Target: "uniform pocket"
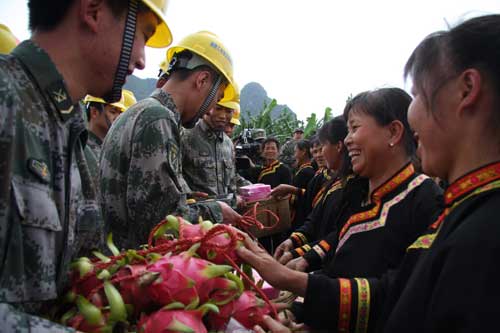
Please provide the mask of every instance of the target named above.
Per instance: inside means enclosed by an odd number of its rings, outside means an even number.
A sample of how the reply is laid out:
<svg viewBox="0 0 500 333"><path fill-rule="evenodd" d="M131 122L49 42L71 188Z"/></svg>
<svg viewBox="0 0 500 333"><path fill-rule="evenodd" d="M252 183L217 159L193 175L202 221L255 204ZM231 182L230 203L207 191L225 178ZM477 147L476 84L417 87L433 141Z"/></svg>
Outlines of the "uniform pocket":
<svg viewBox="0 0 500 333"><path fill-rule="evenodd" d="M14 194L14 198L20 218L21 224L25 226L40 228L53 231L61 231L62 229L57 208L51 196L51 190L48 185L43 184L30 181L24 181L15 177L13 177L11 182Z"/></svg>
<svg viewBox="0 0 500 333"><path fill-rule="evenodd" d="M231 182L232 177L233 179L234 173L234 167L233 160L229 159L224 159L224 183L226 188L230 186Z"/></svg>

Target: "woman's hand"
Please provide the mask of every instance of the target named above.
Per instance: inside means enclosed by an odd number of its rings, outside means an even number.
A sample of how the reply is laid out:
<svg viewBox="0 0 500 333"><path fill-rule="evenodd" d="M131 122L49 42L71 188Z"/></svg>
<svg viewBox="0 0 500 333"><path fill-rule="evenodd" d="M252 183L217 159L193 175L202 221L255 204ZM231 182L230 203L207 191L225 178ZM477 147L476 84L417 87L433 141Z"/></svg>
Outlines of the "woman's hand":
<svg viewBox="0 0 500 333"><path fill-rule="evenodd" d="M275 260L263 249L247 235L246 234L244 243L245 247L241 247L237 249L238 256L253 267L260 275L263 279L276 288L282 290L289 290L300 296L304 296L307 288L308 275L306 273L294 271L289 269Z"/></svg>
<svg viewBox="0 0 500 333"><path fill-rule="evenodd" d="M285 184L281 184L276 187L272 189L271 193L271 197L272 196L276 198L281 198L291 194L293 194L297 192L297 188L291 185Z"/></svg>
<svg viewBox="0 0 500 333"><path fill-rule="evenodd" d="M275 251L274 256L274 257L276 260L280 260L284 253L285 253L293 249L293 243L291 239L287 239L278 246Z"/></svg>
<svg viewBox="0 0 500 333"><path fill-rule="evenodd" d="M277 333L291 333L291 330L278 321L274 319L269 316L264 316L263 319L263 325L267 326L268 331L266 332ZM254 331L257 333L264 333L267 331L264 331L262 327L258 325L254 327Z"/></svg>
<svg viewBox="0 0 500 333"><path fill-rule="evenodd" d="M289 261L286 265L286 267L296 271L305 272L307 269L309 265L309 263L303 257L299 257Z"/></svg>

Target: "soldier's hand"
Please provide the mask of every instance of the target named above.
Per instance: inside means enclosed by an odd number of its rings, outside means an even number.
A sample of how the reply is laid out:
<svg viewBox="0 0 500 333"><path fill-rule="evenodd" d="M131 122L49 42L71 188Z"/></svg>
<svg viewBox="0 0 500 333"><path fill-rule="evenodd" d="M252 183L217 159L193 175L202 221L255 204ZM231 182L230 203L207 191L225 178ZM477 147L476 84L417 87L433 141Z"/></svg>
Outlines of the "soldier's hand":
<svg viewBox="0 0 500 333"><path fill-rule="evenodd" d="M293 250L293 243L291 239L287 239L279 245L277 249L275 250L274 257L276 260L280 260L280 259L284 253L290 251L292 248Z"/></svg>
<svg viewBox="0 0 500 333"><path fill-rule="evenodd" d="M240 195L236 195L236 205L238 209L242 209L245 208L245 202L244 200Z"/></svg>
<svg viewBox="0 0 500 333"><path fill-rule="evenodd" d="M242 216L235 211L226 203L221 201L217 201L221 209L223 218L223 223L226 224L236 224L240 221L241 217Z"/></svg>
<svg viewBox="0 0 500 333"><path fill-rule="evenodd" d="M309 263L303 257L299 257L289 261L286 265L289 268L298 271L305 272L307 269L309 265Z"/></svg>
<svg viewBox="0 0 500 333"><path fill-rule="evenodd" d="M196 199L200 199L198 198L204 199L208 198L209 195L207 193L203 192L191 192L190 195L191 198Z"/></svg>
<svg viewBox="0 0 500 333"><path fill-rule="evenodd" d="M281 184L276 187L272 189L271 193L271 197L272 196L276 198L281 198L291 194L293 194L297 192L297 188L291 185L285 184Z"/></svg>

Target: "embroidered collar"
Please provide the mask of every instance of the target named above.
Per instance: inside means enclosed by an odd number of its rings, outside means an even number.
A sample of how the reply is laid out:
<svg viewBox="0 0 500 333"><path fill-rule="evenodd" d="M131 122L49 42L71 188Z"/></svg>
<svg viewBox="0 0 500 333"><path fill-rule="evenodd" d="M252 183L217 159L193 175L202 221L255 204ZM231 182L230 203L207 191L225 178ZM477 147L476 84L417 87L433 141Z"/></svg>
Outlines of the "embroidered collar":
<svg viewBox="0 0 500 333"><path fill-rule="evenodd" d="M450 185L445 192L445 205L448 207L452 205L480 187L492 182L500 179L500 162L495 162L472 171L461 177Z"/></svg>
<svg viewBox="0 0 500 333"><path fill-rule="evenodd" d="M385 183L383 184L374 191L372 195L372 199L373 207L367 210L351 215L347 222L343 226L339 234L339 241L343 237L352 225L359 224L374 219L381 213L382 205L382 198L393 191L412 177L416 173L413 166L410 162ZM412 189L420 185L428 176L421 175L409 185ZM393 202L398 202L404 198L400 195L397 200ZM410 191L409 187L406 192Z"/></svg>
<svg viewBox="0 0 500 333"><path fill-rule="evenodd" d="M296 176L303 170L307 168L312 168L312 164L309 162L305 163L304 163L300 166L295 175Z"/></svg>
<svg viewBox="0 0 500 333"><path fill-rule="evenodd" d="M407 180L414 175L415 171L414 167L412 163L409 163L405 166L386 182L377 188L373 191L371 196L372 202L376 202L381 200L384 196L391 192Z"/></svg>
<svg viewBox="0 0 500 333"><path fill-rule="evenodd" d="M74 108L73 103L67 89L66 83L53 62L45 51L30 40L26 40L17 46L12 52L23 64L35 79L39 87L48 98L48 102L51 102L57 109L63 121L67 120L77 113Z"/></svg>
<svg viewBox="0 0 500 333"><path fill-rule="evenodd" d="M323 173L324 174L325 167L324 169L324 167L320 167L315 173L315 177L316 176Z"/></svg>
<svg viewBox="0 0 500 333"><path fill-rule="evenodd" d="M262 170L259 175L258 180L259 182L265 175L270 174L276 172L277 169L281 164L279 160L275 160L267 167L263 169Z"/></svg>

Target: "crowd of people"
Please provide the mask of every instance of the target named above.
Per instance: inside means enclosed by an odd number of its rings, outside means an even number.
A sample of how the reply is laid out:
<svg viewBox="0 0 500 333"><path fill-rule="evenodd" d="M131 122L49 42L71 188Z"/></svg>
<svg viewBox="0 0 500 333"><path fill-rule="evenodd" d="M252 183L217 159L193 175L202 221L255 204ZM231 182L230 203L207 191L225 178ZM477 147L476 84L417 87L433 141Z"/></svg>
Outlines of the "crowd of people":
<svg viewBox="0 0 500 333"><path fill-rule="evenodd" d="M76 258L102 249L108 232L122 249L135 249L146 243L151 229L169 214L179 215L195 223L199 217L218 223L237 225L245 206L237 188L254 183L270 184L274 198L287 198L291 209L291 230L254 240L248 236L237 254L273 286L300 297L288 307L286 320L268 318L254 331L291 332L291 326L321 332L472 332L497 330L496 259L500 254L496 209L500 196L500 14L471 18L446 31L433 32L416 47L405 65L404 76L412 81L412 96L400 88L383 88L359 93L346 103L343 114L323 124L311 138L299 127L282 147L278 139L259 130L244 151L258 154L257 159L238 154L239 143L230 140L235 127L240 125L240 97L231 55L218 36L206 30L190 34L175 45L164 15L167 2L159 0L28 1L31 38L20 43L4 25L0 25L0 155L0 319L0 332L69 332L73 330L45 319L68 285L69 264ZM122 88L126 76L145 67L144 46L168 48L155 88L149 97L137 102L132 92ZM246 161L238 168L237 157Z"/></svg>

